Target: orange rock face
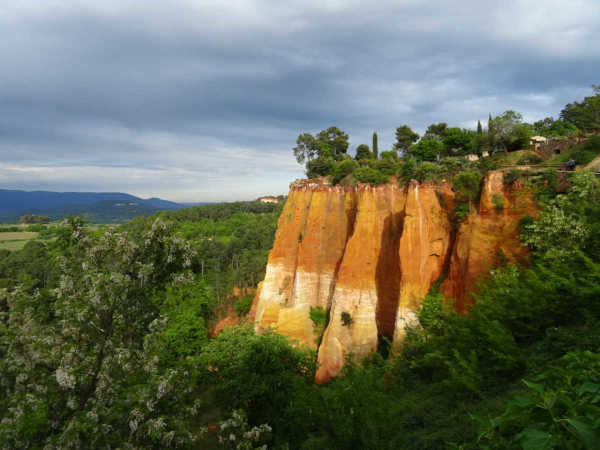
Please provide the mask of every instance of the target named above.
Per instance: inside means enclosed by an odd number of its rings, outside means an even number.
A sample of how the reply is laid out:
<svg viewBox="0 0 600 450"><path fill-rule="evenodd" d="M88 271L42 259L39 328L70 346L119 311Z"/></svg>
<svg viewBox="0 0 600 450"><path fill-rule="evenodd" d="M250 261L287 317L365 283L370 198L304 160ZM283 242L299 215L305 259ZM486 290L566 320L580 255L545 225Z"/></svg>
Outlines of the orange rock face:
<svg viewBox="0 0 600 450"><path fill-rule="evenodd" d="M453 250L447 277L441 287L441 292L448 298L456 298L455 307L458 311L466 311L471 301L471 291L475 289L477 281L497 266L503 258L511 262L526 263L529 257L528 249L518 239L520 219L526 215L536 215L537 210L532 193L518 186L508 190L504 185L502 171L493 171L486 175L482 189L479 211L472 211L461 225L458 232Z"/></svg>
<svg viewBox="0 0 600 450"><path fill-rule="evenodd" d="M503 174L499 171L489 173L484 181L479 210L471 213L457 231L453 222L454 194L448 185L412 182L403 188L395 182L375 187L363 184L354 187L330 186L323 180L307 180L293 183L278 225L274 246L270 254L265 279L259 287L251 313L258 331L266 326L318 351L319 367L315 381L324 383L339 373L349 355L361 358L376 350L382 336L393 339L394 345L400 345L405 335L405 327L417 322L415 312L432 285L446 272L447 277L442 286L442 293L456 299L457 309L464 310L470 299L469 293L479 278L497 265L502 255L512 262L527 259L527 252L518 239L518 222L523 215L536 213L531 195L522 189L507 190L503 184ZM310 317L311 307L329 310L330 319L322 336Z"/></svg>
<svg viewBox="0 0 600 450"><path fill-rule="evenodd" d="M447 185L435 186L428 184L420 185L415 180L409 185L404 216L403 228L398 251L402 276L401 277L399 301L394 330L394 344L399 346L405 335L405 328L418 323L415 312L420 305L422 299L427 293L434 282L442 275L450 249L452 234L452 224L449 218L449 207L452 203L453 194ZM446 199L440 202L440 198Z"/></svg>
<svg viewBox="0 0 600 450"><path fill-rule="evenodd" d="M354 221L355 208L353 195L347 195L346 189L340 186L332 187L322 183L298 183L291 191L279 221L273 250L270 254L265 278L260 287L254 316L257 324L257 329L264 327L273 327L279 332L288 336L315 349L319 338L310 318L310 307L329 308L337 269L345 249L348 234Z"/></svg>
<svg viewBox="0 0 600 450"><path fill-rule="evenodd" d="M361 185L354 192L358 199L356 219L353 232L348 242L335 285L330 314L330 321L325 332L319 349L318 360L320 365L316 375L316 382L323 382L338 374L341 369L348 354L360 359L377 349L379 331L393 321L397 302L397 288L399 277L398 255L396 251L406 196L395 184L376 187ZM345 324L342 314L347 314L347 320ZM378 325L378 317L381 321Z"/></svg>

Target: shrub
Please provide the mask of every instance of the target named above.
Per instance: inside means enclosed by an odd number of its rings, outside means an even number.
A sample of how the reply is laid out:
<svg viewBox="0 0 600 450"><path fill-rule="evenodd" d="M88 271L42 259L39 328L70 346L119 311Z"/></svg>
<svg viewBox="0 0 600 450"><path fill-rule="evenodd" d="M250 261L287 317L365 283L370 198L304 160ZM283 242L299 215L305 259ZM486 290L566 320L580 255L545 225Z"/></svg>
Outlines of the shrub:
<svg viewBox="0 0 600 450"><path fill-rule="evenodd" d="M514 444L519 443L522 448L596 448L600 438L600 363L600 354L587 351L568 352L560 361L558 365L547 370L532 380L524 380L525 391L516 395L508 402L505 412L500 416L491 420L478 419L484 426L480 441L491 444L496 448L514 448Z"/></svg>
<svg viewBox="0 0 600 450"><path fill-rule="evenodd" d="M356 154L355 158L357 161L365 159L370 159L374 156L373 155L370 150L368 145L364 144L362 144L358 146L356 150Z"/></svg>
<svg viewBox="0 0 600 450"><path fill-rule="evenodd" d="M252 408L249 412L250 423L262 423L266 420L278 417L288 406L294 390L304 383L309 384L313 381L316 368L316 354L308 349L292 346L287 338L270 330L264 330L260 335L255 333L251 326L239 326L225 329L205 346L198 360L198 367L203 369L201 375L207 385L214 392L217 405L226 405L233 408L246 408L251 404Z"/></svg>
<svg viewBox="0 0 600 450"><path fill-rule="evenodd" d="M536 155L532 154L529 155L526 155L522 157L518 160L517 165L530 165L539 164L543 160Z"/></svg>
<svg viewBox="0 0 600 450"><path fill-rule="evenodd" d="M373 185L381 184L386 183L389 177L384 175L376 169L369 167L362 167L354 171L353 176L360 182L365 183L369 183Z"/></svg>
<svg viewBox="0 0 600 450"><path fill-rule="evenodd" d="M248 314L251 308L253 299L251 298L253 297L244 297L236 302L234 306L235 313L239 316L243 316Z"/></svg>
<svg viewBox="0 0 600 450"><path fill-rule="evenodd" d="M414 178L420 182L429 181L438 181L442 173L442 168L438 165L434 163L427 162L423 162L416 165L414 173Z"/></svg>
<svg viewBox="0 0 600 450"><path fill-rule="evenodd" d="M400 177L403 181L408 182L415 178L416 163L415 159L410 157L406 157L400 167L399 172Z"/></svg>
<svg viewBox="0 0 600 450"><path fill-rule="evenodd" d="M319 341L324 331L327 324L328 320L329 311L327 311L320 306L314 307L311 306L310 311L310 318L313 323L313 331L316 336L317 346L319 343Z"/></svg>
<svg viewBox="0 0 600 450"><path fill-rule="evenodd" d="M310 310L310 317L314 325L319 327L323 326L323 328L326 324L327 320L327 313L321 306L313 307L311 305Z"/></svg>
<svg viewBox="0 0 600 450"><path fill-rule="evenodd" d="M379 172L388 177L394 175L400 170L401 164L398 159L390 158L384 158L386 159L377 160L373 161L373 167L379 171Z"/></svg>
<svg viewBox="0 0 600 450"><path fill-rule="evenodd" d="M504 198L502 195L498 194L493 194L492 199L492 203L495 208L497 212L501 212L504 206Z"/></svg>
<svg viewBox="0 0 600 450"><path fill-rule="evenodd" d="M341 314L341 318L342 322L343 325L348 327L353 323L353 319L351 315L347 311L343 311Z"/></svg>
<svg viewBox="0 0 600 450"><path fill-rule="evenodd" d="M507 186L512 186L516 180L520 177L521 173L521 171L517 169L512 169L508 172L505 172L503 178L503 183Z"/></svg>
<svg viewBox="0 0 600 450"><path fill-rule="evenodd" d="M600 136L593 136L586 140L583 145L584 150L590 150L598 152L600 152Z"/></svg>
<svg viewBox="0 0 600 450"><path fill-rule="evenodd" d="M453 182L453 186L458 195L457 196L460 201L465 201L472 203L478 199L480 192L480 187L482 177L480 172L471 170L460 173L456 176Z"/></svg>
<svg viewBox="0 0 600 450"><path fill-rule="evenodd" d="M333 168L332 181L333 184L337 184L348 175L352 174L358 167L358 163L354 160L350 159L347 159L333 164Z"/></svg>
<svg viewBox="0 0 600 450"><path fill-rule="evenodd" d="M456 207L455 208L454 212L457 222L459 223L463 222L466 218L470 210L469 207L468 203L462 202L463 203L458 203Z"/></svg>

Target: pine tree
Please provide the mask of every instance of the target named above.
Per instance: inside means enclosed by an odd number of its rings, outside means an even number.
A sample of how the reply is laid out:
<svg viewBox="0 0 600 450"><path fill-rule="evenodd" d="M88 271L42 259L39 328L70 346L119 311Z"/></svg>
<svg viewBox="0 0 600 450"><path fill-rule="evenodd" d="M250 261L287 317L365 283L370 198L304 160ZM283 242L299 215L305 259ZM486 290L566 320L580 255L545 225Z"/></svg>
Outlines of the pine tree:
<svg viewBox="0 0 600 450"><path fill-rule="evenodd" d="M378 136L376 132L373 133L372 144L373 159L378 159Z"/></svg>
<svg viewBox="0 0 600 450"><path fill-rule="evenodd" d="M480 120L478 120L477 125L477 134L481 135L483 133L482 126Z"/></svg>

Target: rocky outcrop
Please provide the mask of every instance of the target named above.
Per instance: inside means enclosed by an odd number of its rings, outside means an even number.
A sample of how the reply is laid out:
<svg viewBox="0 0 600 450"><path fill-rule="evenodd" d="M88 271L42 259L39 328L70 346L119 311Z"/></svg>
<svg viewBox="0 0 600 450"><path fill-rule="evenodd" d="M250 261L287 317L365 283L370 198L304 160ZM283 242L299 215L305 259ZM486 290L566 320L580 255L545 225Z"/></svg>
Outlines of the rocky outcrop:
<svg viewBox="0 0 600 450"><path fill-rule="evenodd" d="M465 311L471 302L471 292L476 289L476 282L493 269L503 260L524 264L528 261L529 251L519 240L519 220L526 215L536 216L537 210L533 194L522 185L517 184L509 188L504 186L503 171L495 171L487 174L484 181L478 210L473 210L459 228L451 258L447 277L441 287L441 292L448 298L456 299L454 306L459 311Z"/></svg>
<svg viewBox="0 0 600 450"><path fill-rule="evenodd" d="M340 186L332 187L322 181L296 184L292 189L278 223L278 228L273 249L270 254L265 279L260 286L255 314L257 328L271 326L279 332L315 349L319 338L310 319L310 308L320 307L328 310L331 304L331 294L335 283L336 273L345 250L347 238L354 223L355 199L348 190Z"/></svg>
<svg viewBox="0 0 600 450"><path fill-rule="evenodd" d="M357 198L357 210L354 229L346 248L333 291L329 325L326 330L319 350L318 359L320 366L316 376L317 382L326 381L339 373L348 354L361 358L376 350L380 333L390 328L396 310L399 272L398 256L396 252L406 195L394 183L378 187L360 185L354 192Z"/></svg>
<svg viewBox="0 0 600 450"><path fill-rule="evenodd" d="M403 229L399 244L399 260L402 273L400 285L399 301L394 330L394 344L399 346L405 335L406 326L414 325L417 321L415 312L420 305L420 301L428 292L433 283L442 275L447 261L453 238L453 225L450 220L453 204L454 194L447 185L435 186L428 184L420 185L414 181L409 185L404 216Z"/></svg>
<svg viewBox="0 0 600 450"><path fill-rule="evenodd" d="M459 227L453 218L454 194L449 185L412 182L406 187L394 181L382 186L331 186L324 180L306 180L293 183L278 225L274 246L270 254L265 279L259 287L252 312L257 331L268 326L318 351L319 368L316 382L324 382L339 374L347 357L361 358L376 350L382 336L393 339L394 345L401 345L406 327L416 322L416 309L434 283L447 275L440 289L449 298L456 298L456 308L461 311L466 309L477 280L505 258L511 261L524 261L528 253L518 240L518 221L523 215L536 213L532 195L521 187L508 189L504 186L502 171L489 173L484 180L479 208L475 208ZM311 320L311 309L329 310L329 322L324 331Z"/></svg>

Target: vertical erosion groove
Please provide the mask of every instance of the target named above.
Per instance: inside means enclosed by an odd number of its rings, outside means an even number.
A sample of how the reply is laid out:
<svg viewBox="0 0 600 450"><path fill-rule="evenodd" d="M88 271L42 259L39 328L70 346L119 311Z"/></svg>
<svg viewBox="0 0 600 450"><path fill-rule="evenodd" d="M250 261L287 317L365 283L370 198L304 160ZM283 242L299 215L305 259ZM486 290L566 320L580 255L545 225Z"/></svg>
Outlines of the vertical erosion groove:
<svg viewBox="0 0 600 450"><path fill-rule="evenodd" d="M401 276L399 249L399 244L402 233L404 212L392 213L385 218L381 238L380 254L377 263L375 280L378 300L376 315L377 330L379 336L384 335L391 341L393 339L400 288Z"/></svg>
<svg viewBox="0 0 600 450"><path fill-rule="evenodd" d="M311 191L308 199L307 204L304 211L301 223L299 227L299 233L296 239L296 243L297 247L296 250L294 266L293 271L293 277L291 280L291 288L289 294L288 301L294 299L295 293L295 286L298 269L299 260L301 255L301 248L303 244L303 237L306 232L306 226L312 202L312 197L314 193L314 189L311 186L303 188ZM285 305L288 306L294 306L292 305Z"/></svg>
<svg viewBox="0 0 600 450"><path fill-rule="evenodd" d="M346 232L345 241L341 255L336 264L328 298L327 303L330 309L338 278L340 268L344 258L348 243L354 232L354 229L357 212L357 207L358 203L357 198L357 193L356 189L349 190L351 191L344 190L344 201L339 203L340 215L346 215L346 224L347 228ZM347 199L346 198L347 195L351 195L351 205L347 210L346 203Z"/></svg>

